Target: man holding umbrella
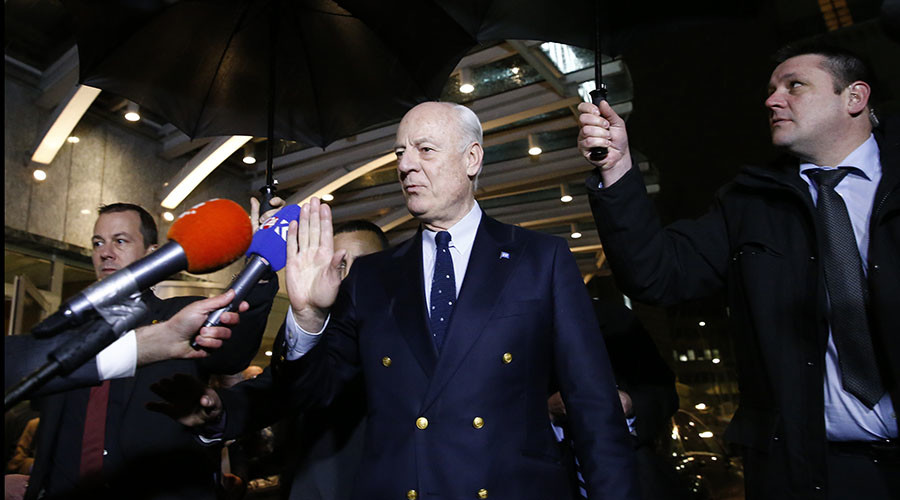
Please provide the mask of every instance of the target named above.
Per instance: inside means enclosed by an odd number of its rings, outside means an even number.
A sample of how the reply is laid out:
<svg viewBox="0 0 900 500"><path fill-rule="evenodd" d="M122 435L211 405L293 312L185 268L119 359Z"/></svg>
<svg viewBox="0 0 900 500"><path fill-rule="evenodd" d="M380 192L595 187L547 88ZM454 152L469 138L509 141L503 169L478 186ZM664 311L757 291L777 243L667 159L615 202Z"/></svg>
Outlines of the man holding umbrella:
<svg viewBox="0 0 900 500"><path fill-rule="evenodd" d="M860 58L842 49L820 46L793 46L778 52L765 104L769 111L772 142L788 153L770 168L746 167L732 183L721 189L710 212L695 221L680 221L661 229L636 168L632 167L624 121L607 105L581 104L579 149L588 158L593 147L606 147L609 151L587 182L593 213L604 248L621 289L636 299L659 304L670 304L727 289L737 344L741 403L724 436L743 448L747 498L895 499L900 487L900 456L896 410L900 395L900 337L897 333L896 312L900 306L900 266L897 258L900 242L900 124L894 119L877 120L870 104L873 91L870 71Z"/></svg>

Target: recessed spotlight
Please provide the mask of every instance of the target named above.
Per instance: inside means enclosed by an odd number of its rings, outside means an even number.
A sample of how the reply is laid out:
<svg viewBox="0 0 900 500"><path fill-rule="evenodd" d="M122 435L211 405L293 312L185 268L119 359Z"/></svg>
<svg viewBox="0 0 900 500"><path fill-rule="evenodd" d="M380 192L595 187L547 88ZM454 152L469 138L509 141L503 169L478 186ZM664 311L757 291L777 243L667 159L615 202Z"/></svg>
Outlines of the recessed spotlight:
<svg viewBox="0 0 900 500"><path fill-rule="evenodd" d="M129 101L126 107L126 111L123 117L128 121L135 122L140 121L141 117L139 113L139 104Z"/></svg>
<svg viewBox="0 0 900 500"><path fill-rule="evenodd" d="M698 410L702 410L700 411L707 409L707 405L705 403L701 402L699 403L698 403L693 407Z"/></svg>
<svg viewBox="0 0 900 500"><path fill-rule="evenodd" d="M568 203L572 201L573 197L569 193L567 184L560 184L560 194L561 192L560 201L563 203Z"/></svg>
<svg viewBox="0 0 900 500"><path fill-rule="evenodd" d="M243 163L251 165L256 163L255 150L254 146L252 142L248 142L244 147L244 155L242 159Z"/></svg>
<svg viewBox="0 0 900 500"><path fill-rule="evenodd" d="M578 239L582 237L582 233L578 230L577 224L573 223L571 225L571 238L576 239Z"/></svg>
<svg viewBox="0 0 900 500"><path fill-rule="evenodd" d="M67 138L67 142L74 144L78 143L80 141L79 137L75 136L70 136Z"/></svg>
<svg viewBox="0 0 900 500"><path fill-rule="evenodd" d="M274 353L270 350L268 350L264 352L265 356L271 357L273 354Z"/></svg>
<svg viewBox="0 0 900 500"><path fill-rule="evenodd" d="M46 180L47 176L47 174L44 170L40 169L35 169L33 172L33 177L38 181L42 181Z"/></svg>
<svg viewBox="0 0 900 500"><path fill-rule="evenodd" d="M80 212L83 215L88 215L92 212L88 209L81 209Z"/></svg>
<svg viewBox="0 0 900 500"><path fill-rule="evenodd" d="M720 358L714 358L711 360L713 364L719 364L721 362Z"/></svg>
<svg viewBox="0 0 900 500"><path fill-rule="evenodd" d="M528 134L528 154L532 156L537 156L542 153L542 149L536 140L533 134Z"/></svg>
<svg viewBox="0 0 900 500"><path fill-rule="evenodd" d="M464 94L472 93L475 88L474 86L470 68L462 68L460 71L459 78L460 82L459 91Z"/></svg>
<svg viewBox="0 0 900 500"><path fill-rule="evenodd" d="M697 326L704 327L706 326L706 322L704 321L699 321Z"/></svg>
<svg viewBox="0 0 900 500"><path fill-rule="evenodd" d="M170 222L174 220L174 215L173 213L169 211L164 211L166 212L163 212L162 216L164 220Z"/></svg>
<svg viewBox="0 0 900 500"><path fill-rule="evenodd" d="M333 201L334 197L331 193L326 193L322 195L321 200L327 202Z"/></svg>

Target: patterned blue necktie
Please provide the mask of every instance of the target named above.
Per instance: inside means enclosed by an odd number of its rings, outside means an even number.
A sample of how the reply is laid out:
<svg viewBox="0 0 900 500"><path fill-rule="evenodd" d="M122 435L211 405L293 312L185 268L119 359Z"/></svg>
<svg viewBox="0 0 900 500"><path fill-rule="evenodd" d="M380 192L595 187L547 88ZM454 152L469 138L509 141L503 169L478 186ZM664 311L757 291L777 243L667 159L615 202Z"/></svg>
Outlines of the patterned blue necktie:
<svg viewBox="0 0 900 500"><path fill-rule="evenodd" d="M435 234L436 250L434 273L431 287L430 300L431 307L430 314L430 326L436 347L440 352L456 298L455 277L452 259L449 248L450 233L446 231L441 231Z"/></svg>

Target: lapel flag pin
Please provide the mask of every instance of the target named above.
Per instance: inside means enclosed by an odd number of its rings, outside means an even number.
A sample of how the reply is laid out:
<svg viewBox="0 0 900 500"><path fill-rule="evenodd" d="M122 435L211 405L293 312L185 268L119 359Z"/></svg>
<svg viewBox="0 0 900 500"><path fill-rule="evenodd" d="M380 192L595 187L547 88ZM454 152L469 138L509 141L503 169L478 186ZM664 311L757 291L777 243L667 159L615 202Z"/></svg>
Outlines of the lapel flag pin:
<svg viewBox="0 0 900 500"><path fill-rule="evenodd" d="M500 259L508 259L510 258L510 254L509 253L505 251L501 251L500 254Z"/></svg>

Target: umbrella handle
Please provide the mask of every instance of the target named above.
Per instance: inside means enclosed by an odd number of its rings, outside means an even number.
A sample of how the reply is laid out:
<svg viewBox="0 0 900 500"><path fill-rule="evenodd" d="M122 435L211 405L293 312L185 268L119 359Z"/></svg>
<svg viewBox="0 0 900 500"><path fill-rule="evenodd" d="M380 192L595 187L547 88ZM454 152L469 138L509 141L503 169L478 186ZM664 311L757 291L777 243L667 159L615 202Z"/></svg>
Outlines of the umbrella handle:
<svg viewBox="0 0 900 500"><path fill-rule="evenodd" d="M260 215L265 213L275 208L271 206L270 201L275 195L277 188L274 184L266 184L259 190L262 195L260 202L260 206L259 211Z"/></svg>
<svg viewBox="0 0 900 500"><path fill-rule="evenodd" d="M605 83L601 83L598 89L592 90L590 94L593 104L599 107L600 103L606 100L607 96L607 88ZM590 149L590 161L601 161L608 155L608 149L604 147L596 147Z"/></svg>

